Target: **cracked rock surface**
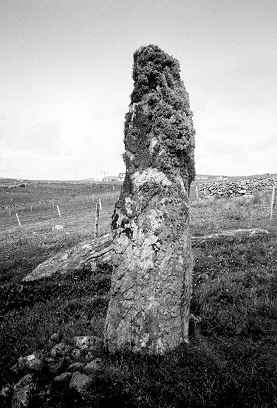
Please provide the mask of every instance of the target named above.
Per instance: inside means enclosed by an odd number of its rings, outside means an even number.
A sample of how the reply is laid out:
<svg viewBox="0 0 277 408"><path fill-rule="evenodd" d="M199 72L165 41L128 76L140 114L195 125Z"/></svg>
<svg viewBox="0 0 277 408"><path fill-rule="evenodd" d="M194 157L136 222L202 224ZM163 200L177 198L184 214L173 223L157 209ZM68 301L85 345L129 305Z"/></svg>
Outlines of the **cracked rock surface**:
<svg viewBox="0 0 277 408"><path fill-rule="evenodd" d="M180 70L178 61L155 46L151 45L135 51L133 73L134 85L129 112L126 114L125 129L125 153L126 175L112 219L112 231L114 242L114 271L112 277L111 296L105 324L105 339L107 347L111 351L126 347L136 352L162 354L188 339L188 327L192 272L191 242L189 224L189 202L188 197L190 184L194 177L194 131L188 95L180 78Z"/></svg>

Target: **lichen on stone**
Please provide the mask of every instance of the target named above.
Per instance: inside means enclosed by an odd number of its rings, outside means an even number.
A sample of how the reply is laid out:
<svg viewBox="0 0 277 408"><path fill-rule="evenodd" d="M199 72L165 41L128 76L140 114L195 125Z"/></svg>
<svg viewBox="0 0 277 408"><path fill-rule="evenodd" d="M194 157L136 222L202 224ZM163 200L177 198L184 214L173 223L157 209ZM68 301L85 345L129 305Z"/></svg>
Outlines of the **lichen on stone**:
<svg viewBox="0 0 277 408"><path fill-rule="evenodd" d="M194 162L194 130L188 95L180 76L180 66L178 61L164 52L158 46L150 45L138 49L134 55L133 77L134 85L129 110L125 117L124 135L126 175L112 218L112 227L115 251L114 262L115 266L112 278L111 295L105 326L105 337L108 348L112 350L127 346L134 351L161 354L188 339L188 318L190 299L190 287L191 283L192 265L189 224L189 186L195 175Z"/></svg>

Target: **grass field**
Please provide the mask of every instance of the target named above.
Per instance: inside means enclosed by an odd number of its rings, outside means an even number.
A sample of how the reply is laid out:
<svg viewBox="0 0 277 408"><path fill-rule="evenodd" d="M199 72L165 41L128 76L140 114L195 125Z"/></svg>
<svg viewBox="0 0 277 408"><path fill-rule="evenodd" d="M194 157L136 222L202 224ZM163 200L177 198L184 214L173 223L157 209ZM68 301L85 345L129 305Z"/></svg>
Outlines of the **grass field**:
<svg viewBox="0 0 277 408"><path fill-rule="evenodd" d="M195 262L191 311L198 319L192 321L190 344L181 346L176 350L162 357L137 357L126 352L113 355L103 355L104 369L98 381L89 391L86 399L80 399L62 389L52 389L50 399L40 394L33 403L35 407L175 407L235 407L268 408L277 407L277 220L269 221L269 196L262 194L249 198L197 201L191 196L191 226L193 235L204 235L227 229L259 227L267 229L270 234L257 237L238 239L220 239L194 243L193 249ZM85 191L85 187L75 185L70 193L70 186L62 193L57 186L47 195L47 187L36 187L35 193L27 193L29 201L22 198L19 191L12 197L17 206L13 207L11 216L5 208L1 208L0 257L0 388L17 380L16 376L10 369L18 357L44 348L52 333L58 332L67 339L75 335L90 334L101 336L107 307L111 270L104 266L93 274L89 271L73 272L58 279L54 277L40 281L22 285L20 280L41 262L62 248L66 248L94 236L94 214L96 201L100 198L103 206L100 218L101 234L108 231L113 207L118 191ZM0 195L1 205L8 205L10 191ZM61 207L61 219L50 202L54 200ZM15 215L15 207L22 223L19 228ZM61 232L54 229L55 225L65 226ZM30 211L30 202L36 203Z"/></svg>

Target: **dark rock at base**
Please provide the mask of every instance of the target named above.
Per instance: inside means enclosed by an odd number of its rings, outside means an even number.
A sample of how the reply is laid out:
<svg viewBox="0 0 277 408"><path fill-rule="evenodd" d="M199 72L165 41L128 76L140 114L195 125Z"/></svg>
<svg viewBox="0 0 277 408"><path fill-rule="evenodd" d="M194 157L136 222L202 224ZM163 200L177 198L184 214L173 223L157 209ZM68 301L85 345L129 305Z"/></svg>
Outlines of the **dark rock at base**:
<svg viewBox="0 0 277 408"><path fill-rule="evenodd" d="M86 365L83 369L84 373L89 375L90 374L94 374L102 370L103 366L102 360L99 358L97 358Z"/></svg>
<svg viewBox="0 0 277 408"><path fill-rule="evenodd" d="M58 333L53 333L50 338L49 340L53 342L58 342L61 338L60 334Z"/></svg>
<svg viewBox="0 0 277 408"><path fill-rule="evenodd" d="M6 386L2 388L0 392L0 407L1 405L1 401L6 401L11 397L12 391L12 387L10 386Z"/></svg>
<svg viewBox="0 0 277 408"><path fill-rule="evenodd" d="M75 336L74 338L74 342L77 347L82 350L90 349L91 350L98 348L101 348L103 345L103 340L99 337L95 336L91 336L87 335L89 336Z"/></svg>
<svg viewBox="0 0 277 408"><path fill-rule="evenodd" d="M51 357L56 357L68 355L70 353L71 347L65 343L64 342L60 342L53 347L50 352Z"/></svg>
<svg viewBox="0 0 277 408"><path fill-rule="evenodd" d="M36 390L36 385L34 382L33 376L31 374L27 374L29 375L24 376L19 382L14 385L14 391L12 399L12 408L25 408L29 406Z"/></svg>
<svg viewBox="0 0 277 408"><path fill-rule="evenodd" d="M72 373L68 372L65 372L61 374L55 377L54 377L53 381L56 383L65 383L69 381L71 379Z"/></svg>
<svg viewBox="0 0 277 408"><path fill-rule="evenodd" d="M75 360L78 360L79 359L81 355L81 351L79 349L75 348L76 349L73 349L71 353L71 357Z"/></svg>
<svg viewBox="0 0 277 408"><path fill-rule="evenodd" d="M35 352L27 356L21 357L19 357L17 363L10 369L16 373L19 373L27 370L35 372L38 372L42 370L43 366L43 362L39 353Z"/></svg>
<svg viewBox="0 0 277 408"><path fill-rule="evenodd" d="M42 370L43 366L43 362L38 353L34 353L30 355L29 355L24 358L25 362L26 368L31 371L38 372Z"/></svg>
<svg viewBox="0 0 277 408"><path fill-rule="evenodd" d="M64 369L65 365L65 359L63 358L57 359L59 360L50 357L45 359L45 363L46 363L51 374L56 375L57 375Z"/></svg>
<svg viewBox="0 0 277 408"><path fill-rule="evenodd" d="M86 363L87 362L89 362L95 359L95 355L96 356L93 352L89 351L85 356Z"/></svg>
<svg viewBox="0 0 277 408"><path fill-rule="evenodd" d="M69 390L70 389L75 391L82 396L84 396L89 385L92 383L93 379L87 375L85 374L83 374L77 371L78 372L73 373L69 386Z"/></svg>
<svg viewBox="0 0 277 408"><path fill-rule="evenodd" d="M78 362L74 362L76 363L72 363L68 368L69 371L74 372L78 371L82 371L82 370L85 365L84 363Z"/></svg>

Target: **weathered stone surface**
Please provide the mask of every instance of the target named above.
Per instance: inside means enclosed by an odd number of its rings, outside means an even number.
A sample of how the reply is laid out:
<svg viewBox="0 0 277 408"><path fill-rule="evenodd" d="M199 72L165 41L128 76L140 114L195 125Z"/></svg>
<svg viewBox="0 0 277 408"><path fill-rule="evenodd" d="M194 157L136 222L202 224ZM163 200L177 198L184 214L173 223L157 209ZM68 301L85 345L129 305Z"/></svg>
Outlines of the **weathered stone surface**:
<svg viewBox="0 0 277 408"><path fill-rule="evenodd" d="M0 393L0 397L6 398L9 397L10 393L11 395L11 387L7 385L1 389Z"/></svg>
<svg viewBox="0 0 277 408"><path fill-rule="evenodd" d="M50 275L59 272L65 274L70 272L71 270L70 266L64 264L62 259L66 256L67 251L63 251L65 252L60 252L60 259L55 255L56 269L51 272L51 270L47 271L47 276L52 276ZM112 234L110 233L105 235L105 238L100 236L101 241L106 240L110 248L109 252L106 254L106 258L105 263L112 265L113 260L114 248L114 244L112 241ZM203 236L191 236L192 245L201 239L204 240L214 239L214 234ZM77 259L80 254L80 260L82 257L82 253L78 253L78 251L75 251L75 260L76 264L79 264L81 269L83 267L82 263L77 261ZM224 238L229 236L229 230L228 229L227 233L228 235L225 235L225 231L220 232L220 237ZM33 276L32 280L39 280L44 276L36 276L38 277ZM237 237L236 230L230 230L234 232L232 236ZM48 339L54 343L55 341L59 341L59 337L55 340ZM91 246L91 251L94 252L93 246ZM78 270L77 265L75 270ZM52 261L49 263L52 264ZM97 247L97 242L96 245Z"/></svg>
<svg viewBox="0 0 277 408"><path fill-rule="evenodd" d="M70 350L70 346L63 342L60 342L53 347L50 352L51 357L61 357L66 355L69 354Z"/></svg>
<svg viewBox="0 0 277 408"><path fill-rule="evenodd" d="M29 274L21 280L25 282L37 280L51 276L57 273L65 273L69 270L73 271L80 270L85 267L89 266L93 272L99 263L105 263L107 259L110 259L110 252L113 251L112 238L110 234L108 234L91 241L89 242L83 242L65 251L61 251L54 256L42 263Z"/></svg>
<svg viewBox="0 0 277 408"><path fill-rule="evenodd" d="M108 349L112 351L126 346L134 351L161 354L176 347L180 343L188 340L189 310L191 291L192 267L191 244L189 224L189 202L188 197L190 185L194 177L194 131L188 95L180 78L179 62L156 47L151 45L139 49L134 55L134 67L133 71L134 87L129 111L126 116L125 129L125 153L126 175L112 219L112 229L114 240L114 271L112 277L111 296L105 326L105 339Z"/></svg>
<svg viewBox="0 0 277 408"><path fill-rule="evenodd" d="M78 371L82 371L82 370L85 365L84 363L78 362L74 362L76 363L72 363L68 368L69 371L72 372Z"/></svg>
<svg viewBox="0 0 277 408"><path fill-rule="evenodd" d="M98 352L96 353L93 351L88 351L85 356L85 361L88 362L89 362L95 359L96 355L100 354Z"/></svg>
<svg viewBox="0 0 277 408"><path fill-rule="evenodd" d="M59 375L54 377L53 381L56 383L60 383L58 384L69 382L70 378L71 380L72 372L65 372Z"/></svg>
<svg viewBox="0 0 277 408"><path fill-rule="evenodd" d="M103 340L100 337L89 335L85 336L75 336L73 339L76 346L83 350L89 349L92 350L98 347L100 347L101 348L103 344Z"/></svg>
<svg viewBox="0 0 277 408"><path fill-rule="evenodd" d="M265 192L271 193L273 185L277 184L277 175L268 176L270 175L265 175L263 176L240 179L235 179L224 177L223 179L219 178L212 180L207 179L205 182L197 181L198 190L199 198L206 198L215 197L219 198L238 197L252 197L256 194L260 192L267 193Z"/></svg>
<svg viewBox="0 0 277 408"><path fill-rule="evenodd" d="M46 363L51 374L56 375L60 373L64 369L65 365L65 359L62 357L58 359L52 358L54 357L48 357L50 358L45 358L45 363Z"/></svg>
<svg viewBox="0 0 277 408"><path fill-rule="evenodd" d="M94 374L96 372L101 370L103 366L102 360L99 358L97 358L86 365L83 369L84 373L89 375L90 374Z"/></svg>
<svg viewBox="0 0 277 408"><path fill-rule="evenodd" d="M58 342L60 340L60 336L59 333L53 333L50 337L50 339L49 340L53 342Z"/></svg>
<svg viewBox="0 0 277 408"><path fill-rule="evenodd" d="M12 371L19 373L25 370L34 371L34 372L39 371L43 368L43 362L40 354L36 352L27 356L21 357L19 357L17 363L12 367Z"/></svg>
<svg viewBox="0 0 277 408"><path fill-rule="evenodd" d="M74 390L80 394L80 395L84 395L85 394L88 387L92 382L92 378L88 376L77 371L73 373L69 386L70 389Z"/></svg>
<svg viewBox="0 0 277 408"><path fill-rule="evenodd" d="M40 371L43 367L43 362L38 353L34 353L25 357L24 358L26 367L31 371L36 371L34 372Z"/></svg>
<svg viewBox="0 0 277 408"><path fill-rule="evenodd" d="M78 360L80 358L81 354L81 353L80 349L74 348L71 353L71 357L75 360Z"/></svg>
<svg viewBox="0 0 277 408"><path fill-rule="evenodd" d="M253 228L249 229L241 229L227 230L220 232L203 236L194 237L194 241L204 241L213 239L214 240L224 238L244 238L256 236L261 235L269 234L268 230L264 230L259 228Z"/></svg>
<svg viewBox="0 0 277 408"><path fill-rule="evenodd" d="M31 374L27 374L29 375L24 376L19 382L14 385L14 391L12 399L12 408L25 408L29 406L34 395L36 388L36 386L34 382L33 377Z"/></svg>

